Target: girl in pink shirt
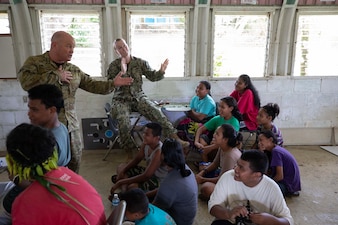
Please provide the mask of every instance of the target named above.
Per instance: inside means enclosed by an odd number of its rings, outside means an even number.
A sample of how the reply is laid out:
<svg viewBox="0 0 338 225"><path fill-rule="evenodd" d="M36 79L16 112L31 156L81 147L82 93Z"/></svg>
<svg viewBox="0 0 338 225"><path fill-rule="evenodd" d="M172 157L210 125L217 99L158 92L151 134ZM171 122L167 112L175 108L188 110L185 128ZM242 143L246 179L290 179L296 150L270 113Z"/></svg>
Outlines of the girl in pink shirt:
<svg viewBox="0 0 338 225"><path fill-rule="evenodd" d="M244 123L245 123L245 127L249 130L256 130L257 128L257 124L256 119L260 106L260 100L258 92L254 86L253 85L249 76L245 74L241 74L243 75L240 75L235 84L235 90L229 95L235 98L237 102L239 110L242 114Z"/></svg>

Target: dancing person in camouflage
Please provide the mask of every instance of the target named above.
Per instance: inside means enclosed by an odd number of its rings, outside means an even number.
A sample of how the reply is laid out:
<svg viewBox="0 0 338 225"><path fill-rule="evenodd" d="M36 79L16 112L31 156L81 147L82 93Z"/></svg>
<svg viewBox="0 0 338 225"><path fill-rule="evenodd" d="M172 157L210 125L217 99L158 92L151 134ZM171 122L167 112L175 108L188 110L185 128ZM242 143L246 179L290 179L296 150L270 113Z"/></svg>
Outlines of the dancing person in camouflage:
<svg viewBox="0 0 338 225"><path fill-rule="evenodd" d="M154 103L150 101L142 89L142 74L149 80L153 82L161 80L164 78L165 71L168 65L169 61L168 59L165 60L158 71L154 70L149 66L148 62L144 60L131 55L129 47L124 39L116 39L114 42L114 49L119 57L110 64L107 73L109 79L115 79L115 77L122 73L122 77L129 77L133 78L133 83L129 86L122 86L115 89L112 101L112 116L117 119L120 136L120 146L128 153L128 157L131 158L132 154L132 150L135 146L131 136L130 135L130 112L133 111L141 113L144 116L151 121L159 123L163 129L163 138L169 137L177 139L181 143L183 147L188 147L190 143L180 140L176 134L176 130L167 118L156 107Z"/></svg>
<svg viewBox="0 0 338 225"><path fill-rule="evenodd" d="M23 89L27 91L33 87L44 83L56 85L62 92L64 100L64 107L59 114L59 120L67 126L69 132L71 143L72 158L68 166L72 170L78 173L81 160L82 150L81 138L79 124L76 113L75 104L75 98L76 90L79 88L92 93L99 94L108 94L114 91L115 87L124 86L128 86L132 84L133 80L132 78L122 78L122 73L117 74L115 79L107 81L98 81L93 79L87 74L83 72L80 68L75 65L67 62L71 60L73 55L75 44L74 38L69 34L63 31L59 31L54 33L51 39L51 45L50 50L41 55L33 56L29 57L19 71L18 78Z"/></svg>

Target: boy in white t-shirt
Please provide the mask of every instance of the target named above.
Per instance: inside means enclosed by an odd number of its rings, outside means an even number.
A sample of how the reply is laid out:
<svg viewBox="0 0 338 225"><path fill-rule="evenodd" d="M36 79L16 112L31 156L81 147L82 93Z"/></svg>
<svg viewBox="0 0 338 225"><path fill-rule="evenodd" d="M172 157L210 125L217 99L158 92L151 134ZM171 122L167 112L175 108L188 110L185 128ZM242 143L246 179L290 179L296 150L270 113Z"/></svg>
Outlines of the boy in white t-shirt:
<svg viewBox="0 0 338 225"><path fill-rule="evenodd" d="M285 200L279 187L272 179L265 175L268 165L268 158L264 153L258 150L245 150L233 170L228 171L221 176L217 183L208 203L208 208L211 215L215 216L215 219L211 225L227 225L236 224L240 221L249 222L249 224L269 225L273 224L278 225L294 225L293 219L287 206Z"/></svg>

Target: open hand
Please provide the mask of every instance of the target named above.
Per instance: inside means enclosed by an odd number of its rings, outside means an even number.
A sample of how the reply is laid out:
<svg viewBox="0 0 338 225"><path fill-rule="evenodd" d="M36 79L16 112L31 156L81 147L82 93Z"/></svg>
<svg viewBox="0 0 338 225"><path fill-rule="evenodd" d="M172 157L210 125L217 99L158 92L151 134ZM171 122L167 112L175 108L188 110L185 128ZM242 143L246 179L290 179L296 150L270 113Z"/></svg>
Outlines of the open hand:
<svg viewBox="0 0 338 225"><path fill-rule="evenodd" d="M122 70L114 79L114 85L115 87L124 86L129 86L133 83L134 79L130 77L122 77L123 73Z"/></svg>
<svg viewBox="0 0 338 225"><path fill-rule="evenodd" d="M166 59L161 65L160 71L164 73L166 70L169 63L169 59Z"/></svg>

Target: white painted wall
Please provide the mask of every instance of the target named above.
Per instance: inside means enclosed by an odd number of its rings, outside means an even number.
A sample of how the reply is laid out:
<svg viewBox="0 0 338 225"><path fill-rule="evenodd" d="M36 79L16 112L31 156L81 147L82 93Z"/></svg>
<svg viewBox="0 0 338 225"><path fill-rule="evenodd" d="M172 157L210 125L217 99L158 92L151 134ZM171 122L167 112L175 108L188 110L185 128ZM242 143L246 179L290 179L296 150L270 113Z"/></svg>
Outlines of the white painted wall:
<svg viewBox="0 0 338 225"><path fill-rule="evenodd" d="M283 131L285 145L330 145L332 141L332 127L336 127L336 132L335 139L338 140L337 132L338 122L338 77L299 77L295 78L285 77L274 77L270 78L261 78L253 79L253 83L259 91L262 105L271 102L278 103L281 109L281 113L274 123ZM29 122L27 115L27 103L23 102L27 92L22 90L18 81L14 79L10 80L0 80L0 150L5 150L5 139L8 132L17 125L23 122ZM144 89L150 99L157 100L167 100L171 102L188 102L194 93L194 90L199 81L205 79L205 77L200 78L196 77L188 79L167 79L157 82L144 81ZM76 105L79 119L86 118L105 117L105 113L103 107L105 102L111 102L111 95L96 95L78 89ZM216 101L230 93L233 90L235 79L228 79L226 80L210 80L212 87L211 91L213 96Z"/></svg>

